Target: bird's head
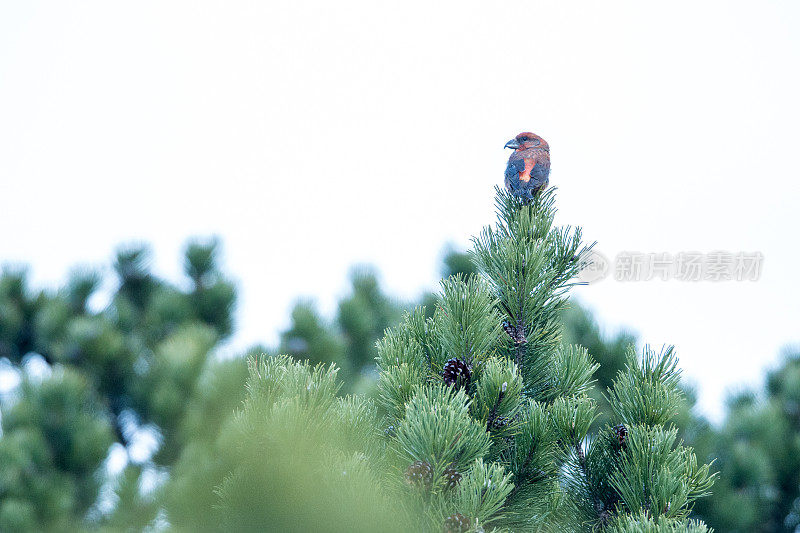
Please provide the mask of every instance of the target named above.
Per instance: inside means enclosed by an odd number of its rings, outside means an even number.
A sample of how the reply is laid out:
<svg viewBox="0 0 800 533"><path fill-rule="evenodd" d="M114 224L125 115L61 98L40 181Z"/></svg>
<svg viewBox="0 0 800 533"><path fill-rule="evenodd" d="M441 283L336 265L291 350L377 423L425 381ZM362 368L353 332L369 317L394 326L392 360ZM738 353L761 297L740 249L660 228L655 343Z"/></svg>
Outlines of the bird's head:
<svg viewBox="0 0 800 533"><path fill-rule="evenodd" d="M533 148L537 148L549 151L549 145L542 137L530 132L522 132L513 139L507 142L504 147L507 148L511 148L517 151Z"/></svg>

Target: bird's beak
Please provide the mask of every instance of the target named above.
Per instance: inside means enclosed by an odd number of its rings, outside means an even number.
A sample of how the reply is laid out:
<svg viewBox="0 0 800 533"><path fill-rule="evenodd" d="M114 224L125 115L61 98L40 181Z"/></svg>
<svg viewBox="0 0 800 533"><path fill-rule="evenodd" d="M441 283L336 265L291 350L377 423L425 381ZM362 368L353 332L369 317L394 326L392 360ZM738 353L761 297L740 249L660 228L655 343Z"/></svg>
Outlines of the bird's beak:
<svg viewBox="0 0 800 533"><path fill-rule="evenodd" d="M512 139L505 144L504 148L510 148L515 150L519 148L520 146L519 142L515 139Z"/></svg>

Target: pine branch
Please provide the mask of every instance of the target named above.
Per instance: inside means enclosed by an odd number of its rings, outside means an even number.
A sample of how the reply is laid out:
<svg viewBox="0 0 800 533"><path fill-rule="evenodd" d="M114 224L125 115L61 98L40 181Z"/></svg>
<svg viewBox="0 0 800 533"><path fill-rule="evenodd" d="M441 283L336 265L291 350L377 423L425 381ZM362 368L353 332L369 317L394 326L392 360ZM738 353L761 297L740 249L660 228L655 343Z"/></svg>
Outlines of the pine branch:
<svg viewBox="0 0 800 533"><path fill-rule="evenodd" d="M493 407L487 420L487 431L491 429L496 419L498 409L502 401L506 391L507 383L504 383L500 391L497 396L497 399Z"/></svg>
<svg viewBox="0 0 800 533"><path fill-rule="evenodd" d="M524 484L522 483L532 484L545 479L546 475L542 472L538 473L534 478L528 478L524 475L527 471L533 458L534 452L534 448L532 445L520 470L520 474L524 474L519 476L512 491L509 496L510 500Z"/></svg>

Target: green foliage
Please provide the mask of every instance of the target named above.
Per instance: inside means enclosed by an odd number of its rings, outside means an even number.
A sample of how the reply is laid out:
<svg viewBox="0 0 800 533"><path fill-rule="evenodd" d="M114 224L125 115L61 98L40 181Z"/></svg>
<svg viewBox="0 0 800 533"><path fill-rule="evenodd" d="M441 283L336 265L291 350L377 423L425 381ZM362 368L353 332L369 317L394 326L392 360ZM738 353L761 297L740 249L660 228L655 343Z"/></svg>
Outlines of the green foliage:
<svg viewBox="0 0 800 533"><path fill-rule="evenodd" d="M596 406L593 400L586 395L578 396L558 397L551 405L549 409L550 422L554 427L561 444L573 448L580 445L586 437L596 416Z"/></svg>
<svg viewBox="0 0 800 533"><path fill-rule="evenodd" d="M671 520L670 521L653 519L646 513L640 513L635 515L625 515L621 516L610 525L608 529L609 533L709 533L711 530L701 522L684 520L679 521Z"/></svg>
<svg viewBox="0 0 800 533"><path fill-rule="evenodd" d="M631 351L625 367L618 376L609 392L609 401L621 424L603 429L589 447L584 466L575 478L581 481L576 488L587 496L584 512L602 525L615 520L622 513L643 513L655 519L662 517L666 520L682 520L688 517L694 500L708 495L715 478L710 472L710 465L699 465L693 451L677 442L678 429L663 427L670 419L672 401L680 395L678 371L673 349L669 347L659 355L647 348L640 359Z"/></svg>
<svg viewBox="0 0 800 533"><path fill-rule="evenodd" d="M583 347L562 344L559 316L579 265L580 231L553 227L554 197L550 190L528 203L497 190L498 224L474 240L473 256L482 276L446 278L432 317L426 319L423 309L407 315L402 325L388 331L378 346L380 368L379 401L387 417L387 442L421 507L420 529L434 531L451 522L477 529L489 525L519 530L581 530L629 526L637 512L660 527L673 527L687 519L692 501L706 494L713 480L708 465L699 466L692 451L676 442L677 430L664 428L681 404L677 363L670 348L658 355L647 349L640 360L632 350L607 394L615 418L631 427L608 428L599 438L588 438L597 415L597 404L589 395L597 366ZM470 477L480 470L484 486L478 493ZM449 490L456 481L462 483L456 491Z"/></svg>
<svg viewBox="0 0 800 533"><path fill-rule="evenodd" d="M336 378L337 370L333 365L327 366L317 365L311 368L308 362L293 363L289 356L277 356L250 360L249 371L251 377L247 383L247 396L244 404L246 409L255 410L271 410L276 401L288 397L301 402L305 408L312 411L316 409L323 410L328 409L334 401L341 384Z"/></svg>
<svg viewBox="0 0 800 533"><path fill-rule="evenodd" d="M181 327L166 339L155 346L153 362L149 371L143 379L135 384L135 392L143 406L142 414L160 428L164 443L157 459L162 463L171 464L180 448L176 441L176 433L186 413L185 402L193 396L207 357L219 339L212 329L198 324ZM170 458L166 454L174 454Z"/></svg>
<svg viewBox="0 0 800 533"><path fill-rule="evenodd" d="M17 401L2 405L2 437L0 441L0 531L63 530L79 520L94 502L100 483L96 472L112 441L112 432L109 416L101 409L98 399L86 380L79 373L59 368L52 376L40 380L25 375L19 388Z"/></svg>
<svg viewBox="0 0 800 533"><path fill-rule="evenodd" d="M627 438L616 468L611 473L610 480L620 497L620 502L627 510L635 512L646 512L652 517L685 518L689 515L688 504L700 497L707 496L714 479L709 473L709 465L698 466L692 450L676 444L677 430L664 430L660 427L632 426L628 429Z"/></svg>
<svg viewBox="0 0 800 533"><path fill-rule="evenodd" d="M557 431L547 410L543 405L533 400L527 400L523 405L520 418L518 422L514 447L510 448L509 459L510 470L514 473L518 491L523 491L538 482L546 479L555 477L562 454L561 446L559 445Z"/></svg>
<svg viewBox="0 0 800 533"><path fill-rule="evenodd" d="M115 481L115 505L113 514L105 519L100 530L109 532L126 531L142 531L147 529L153 522L159 510L159 503L152 491L146 493L142 492L142 484L147 475L154 473L147 467L140 464L129 464Z"/></svg>
<svg viewBox="0 0 800 533"><path fill-rule="evenodd" d="M550 360L560 342L559 314L565 303L565 296L579 270L579 255L584 251L580 239L580 230L552 227L555 213L553 189L537 196L531 205L503 190L497 189L498 222L494 228L486 226L479 237L473 239L474 246L472 257L498 301L498 308L523 342L517 342L509 349L510 355L522 374L527 388L526 392L536 398L543 398L552 379L549 374L553 367Z"/></svg>
<svg viewBox="0 0 800 533"><path fill-rule="evenodd" d="M215 361L206 366L198 381L197 394L193 396L177 433L182 443L180 455L172 467L169 478L159 496L172 530L190 532L218 530L220 526L215 508L219 502L215 492L234 465L229 462L233 459L226 452L230 446L235 446L227 432L232 413L241 407L245 394L245 383L248 373L246 361L240 358L221 361Z"/></svg>
<svg viewBox="0 0 800 533"><path fill-rule="evenodd" d="M471 412L473 416L485 423L487 427L499 420L511 420L515 418L521 407L521 403L523 383L515 365L511 361L499 358L492 358L485 362L481 375L481 379L475 385Z"/></svg>
<svg viewBox="0 0 800 533"><path fill-rule="evenodd" d="M553 376L553 381L549 388L549 394L553 397L575 396L584 395L590 391L593 381L592 377L600 365L594 363L587 349L577 345L562 345L555 352L553 358L554 371Z"/></svg>
<svg viewBox="0 0 800 533"><path fill-rule="evenodd" d="M440 349L435 351L441 356L430 360L434 368L441 368L447 359L456 358L464 361L479 372L484 361L499 345L500 335L502 331L500 315L494 308L495 303L487 287L480 279L473 277L466 281L458 276L441 281L442 294L432 321L433 335L438 341Z"/></svg>
<svg viewBox="0 0 800 533"><path fill-rule="evenodd" d="M399 306L382 292L377 275L372 269L361 267L351 271L351 293L339 303L336 321L341 329L344 338L348 365L357 371L372 367L376 356L375 343L385 330L400 319L401 312Z"/></svg>
<svg viewBox="0 0 800 533"><path fill-rule="evenodd" d="M393 497L381 486L375 466L381 463L376 410L368 400L356 397L341 400L334 395L338 387L335 368L296 363L284 357L259 359L251 364L245 404L229 427L234 445L221 450L235 467L220 488L222 527L235 531L391 531L412 530L403 520L402 502Z"/></svg>
<svg viewBox="0 0 800 533"><path fill-rule="evenodd" d="M475 460L460 483L454 498L454 507L464 512L466 516L475 518L476 524L489 525L499 512L514 486L511 480L511 474L507 474L502 466L496 463L486 464L480 458Z"/></svg>
<svg viewBox="0 0 800 533"><path fill-rule="evenodd" d="M598 415L593 428L593 432L597 431L604 425L611 421L612 410L603 392L612 386L613 381L624 367L631 346L635 346L637 342L636 336L629 332L623 331L610 335L604 334L591 313L585 308L572 301L562 310L561 319L563 326L563 344L582 346L586 349L596 363L596 367L593 374L595 386L589 389L588 393L598 404Z"/></svg>
<svg viewBox="0 0 800 533"><path fill-rule="evenodd" d="M49 298L44 293L32 294L28 284L28 274L26 269L20 268L4 268L0 280L0 357L8 358L12 363L20 363L23 356L32 351L37 343L34 333L37 314L42 307L48 302Z"/></svg>
<svg viewBox="0 0 800 533"><path fill-rule="evenodd" d="M406 402L411 399L417 387L425 382L425 378L418 366L402 363L390 367L381 373L378 388L377 400L385 413L393 419L398 419L403 417Z"/></svg>
<svg viewBox="0 0 800 533"><path fill-rule="evenodd" d="M785 352L781 366L769 372L762 391L742 391L729 399L726 417L722 426L705 439L706 456L716 458L715 466L720 472L711 497L698 501L696 507L697 513L720 531L793 532L800 526L800 407L800 353L796 348Z"/></svg>
<svg viewBox="0 0 800 533"><path fill-rule="evenodd" d="M217 241L193 241L187 246L183 261L188 281L183 289L156 276L150 271L150 252L145 246L133 245L119 250L113 267L118 281L106 307L97 311L87 305L104 280L92 269L74 270L63 288L55 291L37 291L30 287L24 270L5 270L0 278L0 357L7 357L11 372L24 376L19 387L2 401L4 431L0 447L16 458L0 462L0 477L7 480L0 490L5 521L0 530L67 530L87 526L86 513L97 502L101 483L109 482L102 467L113 441L125 449L143 428L148 428L160 441L156 455L137 459L147 464L130 464L117 481L116 517L108 517L93 509L92 521L123 527L128 517L144 524L155 516L159 506L141 494L143 471L158 472L177 461L191 437L183 429L189 409L203 393L197 385L217 345L231 333L235 289L217 267L219 250ZM38 354L52 376L40 381L25 377L24 362L29 354ZM237 399L238 392L225 392Z"/></svg>
<svg viewBox="0 0 800 533"><path fill-rule="evenodd" d="M679 385L680 373L677 367L678 362L673 353L673 347L668 347L662 354L657 354L647 347L640 361L633 349L629 350L625 370L620 372L609 391L609 403L620 421L629 425L642 424L650 426L666 424L676 412L681 400L682 394Z"/></svg>
<svg viewBox="0 0 800 533"><path fill-rule="evenodd" d="M444 248L441 272L442 279L447 279L454 276L460 275L463 279L467 279L471 276L477 273L476 267L469 253L458 251L451 244ZM438 295L432 292L423 295L421 299L421 306L426 312L426 318L430 318L435 310Z"/></svg>
<svg viewBox="0 0 800 533"><path fill-rule="evenodd" d="M279 352L292 355L298 359L306 360L313 364L335 362L341 364L346 364L344 342L338 334L321 316L312 301L305 300L297 303L291 312L291 327L282 333Z"/></svg>
<svg viewBox="0 0 800 533"><path fill-rule="evenodd" d="M377 362L379 369L385 370L398 365L406 364L414 366L427 366L430 370L432 363L431 350L427 342L427 335L428 327L433 323L431 319L425 320L424 315L424 310L419 307L410 312L405 313L403 321L400 325L394 328L387 329L383 338L377 341Z"/></svg>
<svg viewBox="0 0 800 533"><path fill-rule="evenodd" d="M418 460L424 461L431 465L435 479L441 476L445 468L450 467L460 472L464 470L477 459L482 458L489 450L490 438L484 426L469 415L469 399L464 391L440 385L432 385L418 388L406 404L405 416L397 429L394 443L398 453L408 463Z"/></svg>
<svg viewBox="0 0 800 533"><path fill-rule="evenodd" d="M185 251L184 273L192 280L194 286L189 298L189 306L190 314L198 322L209 325L215 329L220 338L224 338L230 335L233 329L232 309L236 298L234 286L223 277L217 265L219 252L219 242L215 238L208 243L196 240L190 242Z"/></svg>
<svg viewBox="0 0 800 533"><path fill-rule="evenodd" d="M96 501L103 474L100 468L111 443L129 444L130 422L157 430L160 449L143 464L130 464L115 481L116 503L111 516L91 515L98 525L112 531L146 529L158 517L176 531L316 531L441 531L447 516L462 515L474 531L708 531L703 524L688 521L692 506L722 530L785 531L800 512L791 505L798 495L796 362L770 377L766 402L739 397L720 436L688 414L693 399L682 393L673 351L619 354L636 339L627 333L606 339L586 312L564 305L583 251L579 230L554 227L554 194L549 190L528 204L498 190L498 223L475 239L472 254L447 254L441 291L401 318L400 306L382 291L374 272L360 268L351 275L352 291L341 300L335 317L325 319L310 301L300 301L292 311L290 327L282 334L279 350L307 362L276 356L222 361L210 357L218 343L233 332L234 286L219 272L217 241L192 241L184 252L185 290L152 275L148 249L138 245L121 250L115 262L118 283L107 309L97 312L86 305L103 281L94 270L75 270L63 288L54 292L31 290L24 270L7 270L0 278L0 354L19 370L26 353L37 352L50 364L54 375L40 382L25 377L12 400L3 403L3 435L0 439L0 530L73 529L87 526L83 518ZM719 455L723 478L716 496L704 500L714 476L679 438L701 445L703 460ZM470 378L446 386L442 367L452 358L469 366ZM408 467L417 461L430 465L430 482L408 483ZM153 472L169 473L164 485L144 494L145 476ZM355 390L370 390L375 400L342 393ZM61 413L57 420L41 413Z"/></svg>
<svg viewBox="0 0 800 533"><path fill-rule="evenodd" d="M591 312L587 309L572 301L562 310L561 320L563 324L563 339L565 344L572 344L585 347L597 365L593 375L597 383L597 387L601 392L611 386L614 379L624 366L630 347L637 345L637 338L633 333L623 330L612 335L604 334ZM604 405L603 398L599 396L595 397Z"/></svg>
<svg viewBox="0 0 800 533"><path fill-rule="evenodd" d="M351 287L350 293L339 302L337 314L333 321L322 318L312 300L301 300L296 303L291 313L291 326L281 334L281 341L276 353L287 354L299 359L306 359L313 363L336 363L344 380L346 390L369 390L374 383L375 375L376 342L387 328L395 324L402 316L401 306L382 292L376 272L369 267L360 267L352 270L350 275Z"/></svg>

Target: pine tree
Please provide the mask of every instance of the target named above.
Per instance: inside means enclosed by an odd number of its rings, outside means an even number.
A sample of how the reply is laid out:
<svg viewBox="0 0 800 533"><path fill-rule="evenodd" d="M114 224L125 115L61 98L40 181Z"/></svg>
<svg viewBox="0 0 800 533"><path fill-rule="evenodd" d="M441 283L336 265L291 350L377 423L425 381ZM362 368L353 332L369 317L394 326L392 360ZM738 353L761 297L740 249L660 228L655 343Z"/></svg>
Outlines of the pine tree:
<svg viewBox="0 0 800 533"><path fill-rule="evenodd" d="M381 401L393 430L392 445L398 461L412 465L419 461L431 465L433 482L421 488L429 510L424 525L425 529L506 527L515 530L580 530L591 527L628 529L629 524L651 521L658 527L685 527L691 502L707 493L712 481L708 466L699 466L692 452L676 441L676 430L665 426L681 401L677 365L671 348L657 354L647 349L641 358L631 353L607 394L614 420L592 439L586 438L597 413L596 404L588 394L596 367L583 347L561 345L558 315L576 274L582 248L579 230L553 227L554 195L550 190L529 203L497 190L498 223L474 239L473 257L482 277L465 280L455 276L442 282L442 293L433 317L425 321L422 310L408 315L403 325L390 332L380 345ZM446 491L440 481L446 468L454 468L463 476L459 491ZM463 370L458 380L448 379L449 367L456 361ZM453 512L467 518L458 525L445 525Z"/></svg>
<svg viewBox="0 0 800 533"><path fill-rule="evenodd" d="M711 497L703 500L697 507L697 513L721 531L772 533L795 532L800 526L800 349L785 349L780 366L768 372L762 390L743 390L732 396L727 403L727 412L721 427L709 431L704 437L703 446L708 456L717 458L715 465L720 469L720 478Z"/></svg>
<svg viewBox="0 0 800 533"><path fill-rule="evenodd" d="M314 531L344 532L409 531L410 523L404 519L402 496L395 498L381 486L385 465L377 409L371 401L360 395L343 397L337 395L341 386L335 366L294 361L287 356L261 357L251 359L245 400L242 408L222 432L219 453L232 468L218 489L220 501L214 523L202 525L196 530L309 532Z"/></svg>
<svg viewBox="0 0 800 533"><path fill-rule="evenodd" d="M334 363L340 368L339 375L344 382L344 391L371 389L375 379L375 344L386 328L397 323L401 315L401 306L384 293L380 285L378 276L373 268L361 265L352 269L350 273L350 292L338 302L336 318L332 321L326 320L319 312L313 300L303 299L296 302L291 312L291 322L289 328L282 332L277 353L290 355L298 359L307 360L312 363Z"/></svg>
<svg viewBox="0 0 800 533"><path fill-rule="evenodd" d="M401 316L401 309L397 303L384 294L380 286L378 274L372 268L362 266L350 270L351 292L339 302L336 321L344 337L348 363L356 375L374 369L376 353L375 344L387 327L397 324Z"/></svg>
<svg viewBox="0 0 800 533"><path fill-rule="evenodd" d="M24 374L18 392L18 401L4 404L2 411L2 437L0 441L0 530L5 532L46 530L51 531L67 531L79 522L95 500L102 480L98 475L97 469L106 456L113 435L109 421L88 381L80 374L69 369L60 368L44 379Z"/></svg>
<svg viewBox="0 0 800 533"><path fill-rule="evenodd" d="M278 524L282 530L298 531L316 527L332 531L404 530L457 532L476 531L708 531L703 524L688 520L693 501L707 494L714 477L679 440L670 420L682 401L677 364L673 348L636 354L631 347L624 365L605 394L611 410L608 423L592 436L589 432L599 410L589 393L597 366L583 347L562 344L559 316L578 270L583 247L578 229L554 227L554 193L546 190L529 203L497 190L498 222L475 238L472 256L480 275L444 279L431 317L422 307L406 314L400 325L388 330L378 344L379 383L376 407L360 396L337 398L333 367L298 365L285 358L254 360L248 382L248 397L235 422L238 446L231 463L237 465L220 489L224 527L251 530ZM360 473L341 486L343 472ZM283 490L264 490L275 483Z"/></svg>
<svg viewBox="0 0 800 533"><path fill-rule="evenodd" d="M113 267L118 278L108 306L98 311L88 304L104 279L94 270L76 270L60 290L34 290L22 269L6 269L0 277L0 359L5 377L18 375L21 384L1 399L2 433L0 440L0 531L55 531L80 530L89 514L94 524L105 517L94 507L106 478L103 465L110 448L126 450L137 431L146 428L159 436L159 447L152 457L138 458L120 478L116 509L146 525L159 510L152 500L144 501L139 493L143 472L159 471L173 463L194 436L187 419L205 393L199 381L216 364L211 358L212 350L233 331L232 310L235 299L234 285L223 276L217 265L218 244L214 240L189 242L184 255L187 283L181 288L155 276L149 268L149 252L145 246L127 246L118 253ZM239 398L238 386L231 395L230 410ZM115 518L114 524L126 522Z"/></svg>
<svg viewBox="0 0 800 533"><path fill-rule="evenodd" d="M604 396L603 392L612 385L617 374L624 369L627 353L630 346L637 344L638 339L633 333L626 331L621 331L611 335L604 335L601 331L600 327L590 312L572 300L561 314L563 327L562 336L562 342L566 344L576 344L585 347L597 365L594 375L595 385L589 392L591 397L597 402L599 415L593 425L593 433L610 421L611 409Z"/></svg>

